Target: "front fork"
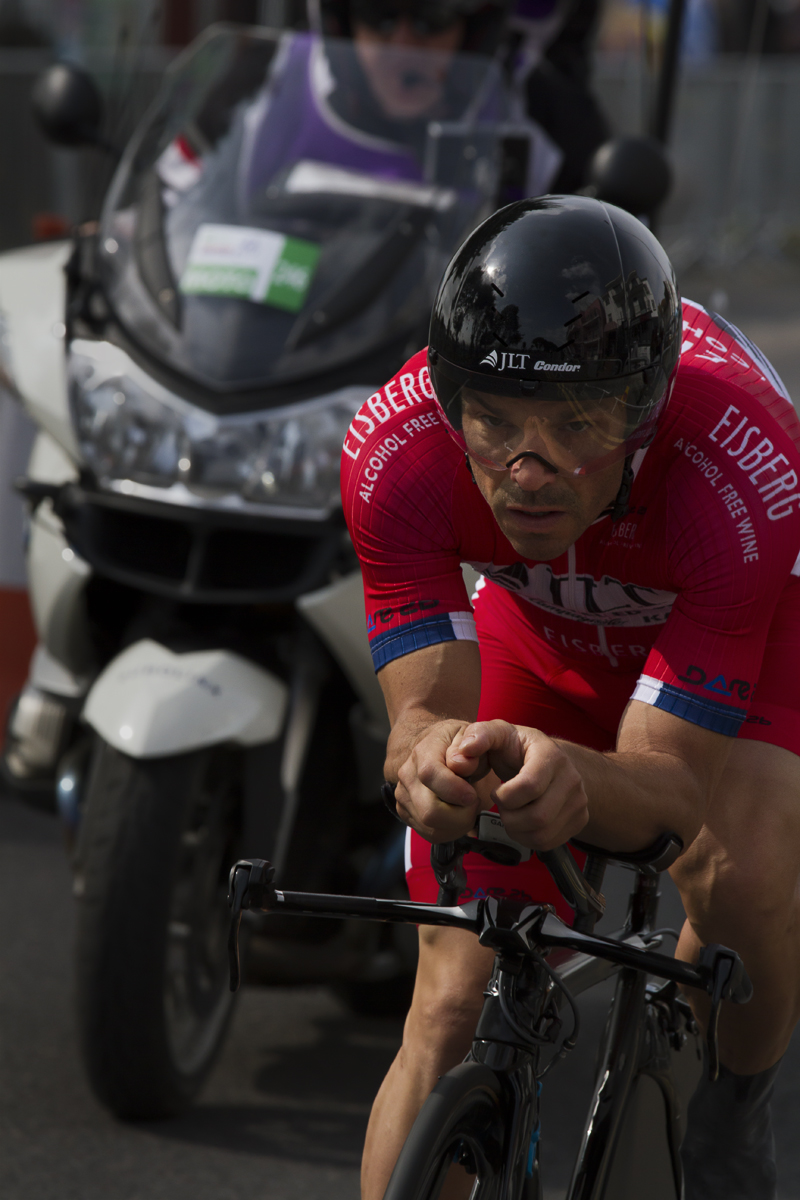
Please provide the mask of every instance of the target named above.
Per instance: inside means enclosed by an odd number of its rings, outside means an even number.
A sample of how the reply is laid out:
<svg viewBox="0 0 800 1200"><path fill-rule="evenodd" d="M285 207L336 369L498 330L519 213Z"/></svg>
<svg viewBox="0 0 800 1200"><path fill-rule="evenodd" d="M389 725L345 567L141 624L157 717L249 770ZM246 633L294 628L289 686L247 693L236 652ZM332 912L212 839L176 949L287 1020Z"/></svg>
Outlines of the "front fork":
<svg viewBox="0 0 800 1200"><path fill-rule="evenodd" d="M539 1108L540 1085L537 1078L540 1057L538 1047L521 1044L521 1039L509 1023L506 1013L513 1004L508 981L522 971L531 970L528 963L500 956L496 961L492 977L484 994L485 1001L469 1058L496 1070L503 1089L502 1102L505 1115L506 1143L504 1149L504 1168L502 1186L496 1200L542 1200L539 1148L540 1121ZM557 1036L560 1024L546 999L540 1020L543 1043L550 1041L549 1032ZM505 990L505 1007L501 1000L501 990ZM545 985L538 994L545 994Z"/></svg>
<svg viewBox="0 0 800 1200"><path fill-rule="evenodd" d="M537 1080L534 1059L529 1053L511 1046L502 1047L497 1043L482 1043L476 1040L467 1060L480 1062L497 1070L503 1090L502 1104L505 1116L506 1142L504 1149L504 1166L502 1186L496 1200L543 1200L539 1150L540 1134L539 1096L541 1088Z"/></svg>

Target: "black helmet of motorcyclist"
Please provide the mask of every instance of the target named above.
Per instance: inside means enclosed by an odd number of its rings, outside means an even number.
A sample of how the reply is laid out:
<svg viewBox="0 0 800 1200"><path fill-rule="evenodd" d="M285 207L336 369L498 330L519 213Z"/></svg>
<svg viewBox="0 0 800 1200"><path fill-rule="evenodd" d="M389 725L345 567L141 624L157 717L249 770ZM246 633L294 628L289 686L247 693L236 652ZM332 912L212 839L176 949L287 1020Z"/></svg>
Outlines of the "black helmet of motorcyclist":
<svg viewBox="0 0 800 1200"><path fill-rule="evenodd" d="M515 202L492 215L469 236L446 269L432 313L428 358L433 386L446 428L471 460L490 470L505 471L522 458L534 457L561 473L584 475L624 459L623 481L611 514L617 519L624 513L632 480L631 457L652 440L677 368L681 341L681 308L672 265L660 244L644 225L623 210L597 200L575 196L549 196Z"/></svg>
<svg viewBox="0 0 800 1200"><path fill-rule="evenodd" d="M353 37L355 25L361 24L389 35L400 20L406 18L421 37L434 37L460 20L464 22L464 38L459 49L464 52L492 56L502 43L511 6L510 0L308 0L309 20L312 29L329 37Z"/></svg>

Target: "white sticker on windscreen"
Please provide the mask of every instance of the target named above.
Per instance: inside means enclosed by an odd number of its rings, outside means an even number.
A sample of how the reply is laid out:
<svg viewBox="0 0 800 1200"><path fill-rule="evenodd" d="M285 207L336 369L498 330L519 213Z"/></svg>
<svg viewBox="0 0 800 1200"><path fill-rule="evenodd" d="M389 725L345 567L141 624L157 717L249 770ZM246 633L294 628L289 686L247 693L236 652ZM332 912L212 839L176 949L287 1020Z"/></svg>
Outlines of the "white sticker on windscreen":
<svg viewBox="0 0 800 1200"><path fill-rule="evenodd" d="M267 304L292 312L299 312L310 286L321 250L318 244L269 231L247 227L215 224L201 224L192 242L186 267L180 282L180 289L184 294L235 297Z"/></svg>

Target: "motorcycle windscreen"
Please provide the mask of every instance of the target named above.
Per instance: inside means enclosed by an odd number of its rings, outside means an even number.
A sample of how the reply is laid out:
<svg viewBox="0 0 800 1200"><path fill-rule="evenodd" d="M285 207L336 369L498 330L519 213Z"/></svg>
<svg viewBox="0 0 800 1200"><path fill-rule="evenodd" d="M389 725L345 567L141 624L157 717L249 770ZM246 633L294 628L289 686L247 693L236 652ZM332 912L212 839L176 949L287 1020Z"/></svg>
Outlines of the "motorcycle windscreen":
<svg viewBox="0 0 800 1200"><path fill-rule="evenodd" d="M351 364L403 336L424 342L428 309L442 270L465 234L485 215L501 170L498 135L508 112L498 65L482 57L320 39L315 36L217 27L202 38L169 71L162 94L126 152L106 200L100 243L105 284L116 316L133 341L175 371L221 393L292 384Z"/></svg>

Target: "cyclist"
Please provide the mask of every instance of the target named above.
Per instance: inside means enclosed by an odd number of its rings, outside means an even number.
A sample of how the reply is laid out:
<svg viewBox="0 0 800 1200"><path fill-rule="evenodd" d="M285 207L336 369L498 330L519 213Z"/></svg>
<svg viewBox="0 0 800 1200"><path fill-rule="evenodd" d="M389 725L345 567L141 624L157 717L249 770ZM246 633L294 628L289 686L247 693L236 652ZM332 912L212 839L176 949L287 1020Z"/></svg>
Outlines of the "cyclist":
<svg viewBox="0 0 800 1200"><path fill-rule="evenodd" d="M782 383L761 353L733 326L678 296L671 264L653 236L630 215L592 199L554 196L516 202L492 216L469 237L445 272L433 313L429 349L416 354L356 415L343 445L343 491L346 515L363 568L370 644L392 723L385 771L397 784L397 810L408 824L407 875L412 899L435 898L428 845L469 831L480 808L496 805L511 836L540 851L580 836L607 849L640 849L665 831L676 831L687 849L673 871L688 914L677 953L691 960L705 942L737 948L756 987L751 1004L724 1012L721 1027L722 1078L701 1087L692 1104L684 1152L689 1200L763 1200L776 1194L769 1098L798 1007L797 900L800 846L800 426ZM468 1051L493 955L461 931L423 929L416 987L400 1051L374 1103L365 1152L363 1183L366 1200L379 1200L406 1133L435 1080ZM466 897L490 893L549 898L535 864L503 869L470 857ZM464 561L483 575L471 607L461 575Z"/></svg>

